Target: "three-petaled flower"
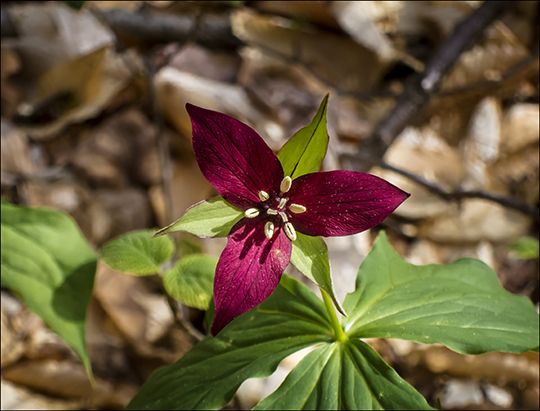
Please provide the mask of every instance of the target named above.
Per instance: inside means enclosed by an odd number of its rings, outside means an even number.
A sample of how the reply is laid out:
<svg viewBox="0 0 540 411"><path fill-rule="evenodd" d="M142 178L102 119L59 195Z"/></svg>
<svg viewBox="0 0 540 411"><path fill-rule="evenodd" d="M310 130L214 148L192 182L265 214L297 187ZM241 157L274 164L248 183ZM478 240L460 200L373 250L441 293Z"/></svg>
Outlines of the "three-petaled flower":
<svg viewBox="0 0 540 411"><path fill-rule="evenodd" d="M283 272L290 262L292 244L299 232L311 236L342 236L355 234L373 227L381 222L407 198L408 194L383 179L364 173L343 170L305 174L293 180L285 175L280 161L259 135L250 127L235 119L224 114L187 104L186 108L191 118L193 130L193 146L196 158L202 173L226 201L244 212L244 217L233 226L228 237L228 242L217 264L214 284L215 318L210 332L214 336L231 321L264 301L276 288Z"/></svg>

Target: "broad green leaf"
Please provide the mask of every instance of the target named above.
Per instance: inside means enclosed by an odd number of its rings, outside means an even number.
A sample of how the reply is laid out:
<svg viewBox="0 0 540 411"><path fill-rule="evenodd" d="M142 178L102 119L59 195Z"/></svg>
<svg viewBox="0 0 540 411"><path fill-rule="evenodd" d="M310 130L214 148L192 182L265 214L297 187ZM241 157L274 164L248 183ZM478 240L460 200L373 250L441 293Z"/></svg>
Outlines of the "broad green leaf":
<svg viewBox="0 0 540 411"><path fill-rule="evenodd" d="M170 296L188 306L203 310L208 310L212 297L213 283L217 262L217 258L199 254L194 254L185 257L178 261L172 269L166 271L163 277L164 288Z"/></svg>
<svg viewBox="0 0 540 411"><path fill-rule="evenodd" d="M227 203L221 196L203 201L189 208L182 217L173 223L159 230L154 236L157 236L178 231L186 231L201 237L220 237L227 236L234 225L244 217L244 212Z"/></svg>
<svg viewBox="0 0 540 411"><path fill-rule="evenodd" d="M338 343L323 344L310 353L293 369L279 388L259 403L253 410L281 410L285 409L306 410L357 410L380 409L414 410L431 409L421 394L405 381L389 366L381 358L370 346L359 340L349 340L344 346Z"/></svg>
<svg viewBox="0 0 540 411"><path fill-rule="evenodd" d="M536 259L539 255L539 243L537 239L532 237L524 237L511 244L508 250L519 258L524 259Z"/></svg>
<svg viewBox="0 0 540 411"><path fill-rule="evenodd" d="M8 287L20 295L29 309L37 315L77 353L83 363L91 381L93 381L91 367L85 339L86 313L92 292L97 263L95 255L80 232L72 218L58 211L49 209L20 207L2 203L1 208L1 256L2 286Z"/></svg>
<svg viewBox="0 0 540 411"><path fill-rule="evenodd" d="M173 365L161 368L152 374L126 409L218 409L226 405L232 398L243 381L250 378L261 378L272 374L281 361L294 352L311 345L332 340L332 328L323 304L307 287L284 275L280 284L271 296L259 306L235 319L214 338L208 338L197 345Z"/></svg>
<svg viewBox="0 0 540 411"><path fill-rule="evenodd" d="M169 237L151 238L156 230L143 230L141 231L134 231L118 237L105 244L100 253L100 258L110 267L114 270L125 273L140 276L157 274L160 270L161 264L170 259L174 252L174 243Z"/></svg>
<svg viewBox="0 0 540 411"><path fill-rule="evenodd" d="M346 314L338 299L336 298L331 276L328 255L327 247L324 241L321 237L314 237L305 235L301 233L297 233L297 239L292 242L292 250L290 262L303 274L328 293L338 311L342 314L346 316Z"/></svg>
<svg viewBox="0 0 540 411"><path fill-rule="evenodd" d="M328 144L328 136L326 128L326 114L328 103L328 93L322 101L318 110L311 123L294 134L282 148L278 155L278 157L283 167L284 175L289 176L293 179L309 173L317 172L325 156Z"/></svg>
<svg viewBox="0 0 540 411"><path fill-rule="evenodd" d="M425 343L440 343L457 352L467 354L478 354L493 351L521 353L539 346L539 318L531 301L525 297L513 295L502 288L495 273L481 261L473 259L461 259L449 265L438 265L416 266L401 259L388 243L385 234L381 232L372 250L362 263L358 272L355 291L346 297L344 307L350 317L344 321L344 330L348 336L363 338L373 337L396 338Z"/></svg>

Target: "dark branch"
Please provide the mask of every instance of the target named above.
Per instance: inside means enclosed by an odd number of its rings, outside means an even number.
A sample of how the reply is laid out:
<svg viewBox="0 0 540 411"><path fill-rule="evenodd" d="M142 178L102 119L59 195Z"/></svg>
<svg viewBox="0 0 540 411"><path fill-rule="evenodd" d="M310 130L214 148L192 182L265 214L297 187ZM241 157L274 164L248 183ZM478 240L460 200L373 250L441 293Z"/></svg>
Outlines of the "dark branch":
<svg viewBox="0 0 540 411"><path fill-rule="evenodd" d="M395 106L386 118L379 123L371 136L360 144L359 151L367 154L371 158L382 158L387 149L404 128L412 122L429 100L431 96L439 90L444 76L452 67L462 53L477 42L486 28L501 14L508 8L511 2L503 1L486 1L468 17L456 25L454 31L436 51L427 63L425 71L411 79L405 86L405 91L398 99ZM360 163L356 166L362 171L367 171L366 167Z"/></svg>
<svg viewBox="0 0 540 411"><path fill-rule="evenodd" d="M149 41L161 43L184 42L196 31L196 42L212 48L235 48L244 43L233 35L228 14L215 14L209 15L205 14L179 15L153 14L146 12L131 13L120 9L102 11L94 10L95 15L109 25L116 33L145 41ZM1 8L1 37L17 37L17 28L10 18L9 8Z"/></svg>
<svg viewBox="0 0 540 411"><path fill-rule="evenodd" d="M540 222L540 210L526 203L502 195L480 191L471 191L457 190L449 192L443 189L435 183L428 181L421 177L390 165L382 161L365 156L361 156L348 154L343 154L344 157L351 157L357 160L359 159L371 166L375 165L394 172L401 175L425 188L430 192L438 196L447 201L458 201L465 198L479 198L488 200L518 211L533 218L537 223Z"/></svg>
<svg viewBox="0 0 540 411"><path fill-rule="evenodd" d="M128 35L142 40L168 43L173 42L186 42L196 29L196 42L214 48L235 48L243 44L239 39L232 34L229 16L227 14L221 15L156 15L144 12L138 13L132 13L118 9L99 13L115 32Z"/></svg>

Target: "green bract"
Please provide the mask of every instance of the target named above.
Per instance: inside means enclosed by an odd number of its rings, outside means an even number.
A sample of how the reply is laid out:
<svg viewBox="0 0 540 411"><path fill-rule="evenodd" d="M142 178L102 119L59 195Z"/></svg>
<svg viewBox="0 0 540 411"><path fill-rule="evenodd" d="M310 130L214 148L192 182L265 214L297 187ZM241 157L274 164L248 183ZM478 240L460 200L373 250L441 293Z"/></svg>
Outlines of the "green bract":
<svg viewBox="0 0 540 411"><path fill-rule="evenodd" d="M297 232L297 240L292 244L291 263L303 274L328 293L339 312L344 315L346 314L341 304L335 295L335 291L333 286L328 257L327 247L321 237L316 237L308 236Z"/></svg>
<svg viewBox="0 0 540 411"><path fill-rule="evenodd" d="M91 297L97 262L93 252L80 232L75 222L68 216L60 212L48 209L20 207L2 203L1 208L1 252L2 286L7 287L16 292L23 300L27 307L47 323L80 357L90 378L92 374L85 338L86 311Z"/></svg>
<svg viewBox="0 0 540 411"><path fill-rule="evenodd" d="M188 209L182 217L173 223L159 230L154 236L157 236L178 231L186 231L198 236L205 237L220 237L227 236L234 224L244 217L244 212L229 204L222 197L216 197L197 204Z"/></svg>
<svg viewBox="0 0 540 411"><path fill-rule="evenodd" d="M318 171L326 153L328 142L328 137L326 125L326 113L328 105L328 93L322 101L316 114L310 124L296 132L287 142L282 148L278 155L279 159L284 171L284 175L289 176L293 179L309 173L313 173Z"/></svg>

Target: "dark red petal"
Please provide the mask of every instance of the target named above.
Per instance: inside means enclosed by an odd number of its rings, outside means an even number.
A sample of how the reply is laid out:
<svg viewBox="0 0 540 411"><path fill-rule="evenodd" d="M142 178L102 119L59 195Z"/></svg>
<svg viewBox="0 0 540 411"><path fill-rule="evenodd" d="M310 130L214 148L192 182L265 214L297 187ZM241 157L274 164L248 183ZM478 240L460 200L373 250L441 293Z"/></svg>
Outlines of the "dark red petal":
<svg viewBox="0 0 540 411"><path fill-rule="evenodd" d="M386 218L407 198L409 194L381 178L368 174L357 172L340 170L336 171L308 174L293 180L288 203L302 205L308 208L306 212L299 214L290 213L290 220L297 231L311 236L342 236L355 234L376 226Z"/></svg>
<svg viewBox="0 0 540 411"><path fill-rule="evenodd" d="M278 285L283 272L289 263L292 245L281 228L276 228L273 236L269 241L264 234L264 223L258 219L243 219L236 224L231 231L227 245L221 256L217 265L214 283L214 299L216 308L214 320L211 330L211 335L214 336L232 320L242 314L250 310L268 298Z"/></svg>
<svg viewBox="0 0 540 411"><path fill-rule="evenodd" d="M261 190L271 193L277 190L284 176L282 167L276 156L263 140L252 128L233 118L224 114L187 104L186 108L191 118L193 130L193 144L195 155L202 173L206 178L228 202L237 207L243 209L249 208L260 201L258 195Z"/></svg>

